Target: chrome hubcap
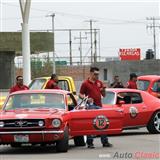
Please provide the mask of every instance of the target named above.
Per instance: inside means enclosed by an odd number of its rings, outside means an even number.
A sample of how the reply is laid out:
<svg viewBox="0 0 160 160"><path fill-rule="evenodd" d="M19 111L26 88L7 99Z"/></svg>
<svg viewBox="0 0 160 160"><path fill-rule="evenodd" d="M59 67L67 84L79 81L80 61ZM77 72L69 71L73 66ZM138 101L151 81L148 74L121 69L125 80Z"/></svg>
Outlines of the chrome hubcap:
<svg viewBox="0 0 160 160"><path fill-rule="evenodd" d="M154 125L157 131L160 132L160 111L158 112L157 112L154 118Z"/></svg>

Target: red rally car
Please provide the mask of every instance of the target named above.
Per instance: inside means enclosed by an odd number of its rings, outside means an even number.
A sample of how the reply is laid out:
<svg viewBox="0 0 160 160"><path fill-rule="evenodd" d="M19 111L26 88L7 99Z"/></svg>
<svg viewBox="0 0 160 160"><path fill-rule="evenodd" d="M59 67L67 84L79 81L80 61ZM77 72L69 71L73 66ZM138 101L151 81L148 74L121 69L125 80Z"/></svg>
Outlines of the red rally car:
<svg viewBox="0 0 160 160"><path fill-rule="evenodd" d="M117 134L121 133L123 125L123 119L124 115L123 112L118 112L122 109L118 106L113 108L107 108L96 110L90 110L84 109L83 103L78 104L74 97L70 92L61 90L26 90L24 91L14 92L8 96L0 113L0 144L9 144L13 147L19 147L23 144L29 143L30 144L51 144L55 143L57 152L67 152L68 148L69 139L73 138L76 146L81 146L85 145L83 135L90 135L113 134Z"/></svg>
<svg viewBox="0 0 160 160"><path fill-rule="evenodd" d="M147 91L149 93L154 96L158 98L160 98L160 75L145 75L143 76L139 76L138 78L137 85L139 90Z"/></svg>
<svg viewBox="0 0 160 160"><path fill-rule="evenodd" d="M149 133L160 133L160 100L146 92L138 90L130 89L106 89L106 95L103 99L103 108L111 108L111 106L113 110L116 109L116 110L116 111L124 113L123 126L123 130L126 129L133 129L143 127L147 127ZM117 111L117 106L120 109L118 110Z"/></svg>

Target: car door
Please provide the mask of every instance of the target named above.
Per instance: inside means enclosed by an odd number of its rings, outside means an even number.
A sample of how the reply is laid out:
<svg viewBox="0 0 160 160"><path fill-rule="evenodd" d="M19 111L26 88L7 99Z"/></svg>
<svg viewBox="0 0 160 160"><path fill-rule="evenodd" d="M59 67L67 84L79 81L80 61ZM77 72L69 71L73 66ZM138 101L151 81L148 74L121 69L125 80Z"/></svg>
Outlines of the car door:
<svg viewBox="0 0 160 160"><path fill-rule="evenodd" d="M95 134L93 135L110 134L117 134L121 133L123 124L123 119L124 117L123 112L118 112L116 111L120 109L117 106L117 109L113 108L101 109L95 109L89 110L85 109L86 107L86 103L82 103L85 101L80 101L78 105L77 102L77 101L73 95L74 94L68 93L66 97L68 114L68 119L70 131L70 135L73 136L88 135Z"/></svg>
<svg viewBox="0 0 160 160"><path fill-rule="evenodd" d="M146 124L147 114L147 107L143 101L141 94L137 92L129 92L124 94L127 95L124 98L125 104L124 104L120 107L123 107L124 111L124 128L128 128L136 126L142 126Z"/></svg>
<svg viewBox="0 0 160 160"><path fill-rule="evenodd" d="M70 133L71 136L90 135L92 134L96 135L107 134L117 134L121 133L123 125L123 120L124 116L123 112L116 111L120 109L118 108L113 108L95 109L89 110L85 109L84 103L80 103L80 105L76 105L73 109L69 111L69 115L70 119L69 121ZM70 96L70 100L69 104L70 106L72 101L72 107L74 103L75 105L75 100L74 96Z"/></svg>

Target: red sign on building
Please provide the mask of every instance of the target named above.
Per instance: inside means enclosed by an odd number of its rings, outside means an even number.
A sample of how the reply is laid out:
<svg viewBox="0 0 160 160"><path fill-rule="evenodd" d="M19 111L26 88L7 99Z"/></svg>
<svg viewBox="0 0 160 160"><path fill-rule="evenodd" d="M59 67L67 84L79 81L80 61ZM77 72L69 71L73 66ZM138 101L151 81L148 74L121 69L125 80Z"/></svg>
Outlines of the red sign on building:
<svg viewBox="0 0 160 160"><path fill-rule="evenodd" d="M141 49L139 48L132 48L128 49L119 49L119 56L121 60L140 60L141 53Z"/></svg>

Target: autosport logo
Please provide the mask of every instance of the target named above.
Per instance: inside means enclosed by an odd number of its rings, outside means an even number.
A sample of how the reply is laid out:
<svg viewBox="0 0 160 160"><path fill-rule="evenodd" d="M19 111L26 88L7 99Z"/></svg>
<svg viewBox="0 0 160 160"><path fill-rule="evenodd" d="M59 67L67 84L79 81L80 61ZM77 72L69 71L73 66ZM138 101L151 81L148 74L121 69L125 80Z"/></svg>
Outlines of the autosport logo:
<svg viewBox="0 0 160 160"><path fill-rule="evenodd" d="M108 118L102 115L100 115L96 117L93 121L93 125L95 129L99 130L103 130L108 128L109 126L109 122Z"/></svg>

